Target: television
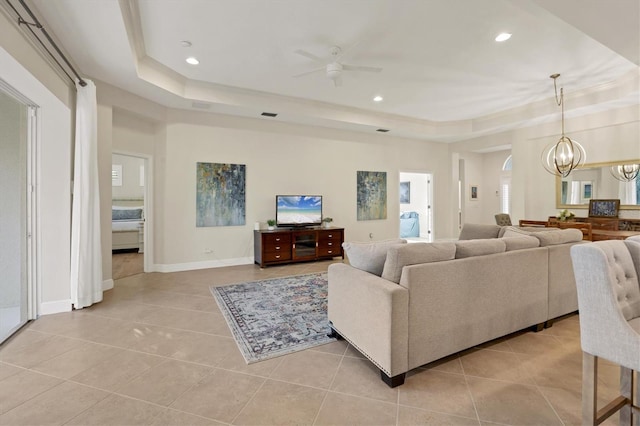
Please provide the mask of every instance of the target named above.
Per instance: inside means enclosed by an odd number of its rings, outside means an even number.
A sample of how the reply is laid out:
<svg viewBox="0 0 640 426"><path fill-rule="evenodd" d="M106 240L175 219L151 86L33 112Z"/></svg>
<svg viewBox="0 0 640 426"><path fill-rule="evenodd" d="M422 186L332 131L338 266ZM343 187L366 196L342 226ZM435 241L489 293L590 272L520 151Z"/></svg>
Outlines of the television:
<svg viewBox="0 0 640 426"><path fill-rule="evenodd" d="M277 226L284 227L310 226L321 225L322 221L322 196L316 195L276 195L276 222Z"/></svg>

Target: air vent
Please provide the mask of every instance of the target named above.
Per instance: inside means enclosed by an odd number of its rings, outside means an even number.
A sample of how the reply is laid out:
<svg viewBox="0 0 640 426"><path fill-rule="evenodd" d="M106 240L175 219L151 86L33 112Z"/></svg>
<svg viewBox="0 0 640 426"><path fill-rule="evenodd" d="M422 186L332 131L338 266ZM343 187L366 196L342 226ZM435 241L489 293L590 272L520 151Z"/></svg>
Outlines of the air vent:
<svg viewBox="0 0 640 426"><path fill-rule="evenodd" d="M264 112L260 115L267 117L275 117L279 114L276 113Z"/></svg>
<svg viewBox="0 0 640 426"><path fill-rule="evenodd" d="M202 109L209 109L211 106L211 104L203 102L194 102L196 101L192 102L192 106L193 108Z"/></svg>
<svg viewBox="0 0 640 426"><path fill-rule="evenodd" d="M389 129L384 129L381 128L376 130L377 132L381 132L384 133L389 132Z"/></svg>

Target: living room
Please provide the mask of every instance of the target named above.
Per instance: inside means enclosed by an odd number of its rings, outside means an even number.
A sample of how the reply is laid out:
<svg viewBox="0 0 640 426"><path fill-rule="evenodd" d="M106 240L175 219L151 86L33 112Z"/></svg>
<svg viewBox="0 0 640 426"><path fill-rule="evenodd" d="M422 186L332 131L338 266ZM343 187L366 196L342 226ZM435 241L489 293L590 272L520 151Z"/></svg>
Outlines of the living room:
<svg viewBox="0 0 640 426"><path fill-rule="evenodd" d="M275 194L312 193L324 195L324 215L333 217L335 226L344 227L347 241L372 241L398 237L400 208L399 199L400 171L426 172L434 175L434 239L454 239L460 231L458 196L458 181L463 167L462 223L493 223L493 215L499 211L499 166L512 155L511 218L543 219L556 214L555 177L545 172L540 163L541 151L560 134L559 108L553 101L553 83L547 75L564 70L551 67L535 81L527 82L540 96L534 103L444 126L398 118L401 124L414 123L417 134L424 133L427 137L409 137L393 130L394 117L383 117L392 129L389 133L376 132L376 121L370 116L353 119L361 125L328 126L286 120L287 112L281 115L282 120L260 117L261 109L232 116L231 109L213 112L195 108L183 97L184 107L163 105L163 96L147 99L101 79L101 74L88 75L97 85L100 187L110 188L111 152L137 153L152 158L150 193L145 252L149 260L146 271L154 276L180 276L179 271L191 271L195 282L210 268L252 265L254 222L265 223L275 215ZM43 86L62 106L62 129L43 135L44 148L42 177L50 186L42 205L45 233L41 263L43 279L39 297L41 315L71 311L68 268L70 205L73 111L76 89L43 57L4 10L0 16L2 59L1 78L17 86L20 74L29 73L29 83ZM640 103L638 99L639 74L636 59L626 57L630 70L600 86L565 92L568 109L565 124L567 133L585 147L589 164L640 158ZM244 226L196 228L196 162L246 164L246 222ZM357 171L385 171L387 175L388 207L386 220L359 221L356 217ZM102 241L102 274L106 289L113 284L111 273L110 190L101 193ZM464 137L439 142L438 133L448 134L447 126L474 130L461 131ZM640 210L623 210L622 216L640 219ZM472 201L467 192L470 185L478 187L478 198ZM591 104L602 105L600 110L582 113ZM564 75L562 84L579 87ZM577 216L586 215L586 209L575 208ZM323 119L334 123L335 116L326 115ZM62 44L67 53L76 47ZM71 55L76 64L83 58ZM527 114L536 110L535 120ZM47 148L56 152L49 158ZM377 111L372 117L383 119Z"/></svg>

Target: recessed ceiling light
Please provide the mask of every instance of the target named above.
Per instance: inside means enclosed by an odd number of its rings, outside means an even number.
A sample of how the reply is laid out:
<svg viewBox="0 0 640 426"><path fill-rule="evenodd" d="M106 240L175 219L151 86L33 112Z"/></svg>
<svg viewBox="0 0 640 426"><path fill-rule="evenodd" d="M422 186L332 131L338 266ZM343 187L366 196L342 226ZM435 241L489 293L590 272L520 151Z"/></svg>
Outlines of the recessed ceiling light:
<svg viewBox="0 0 640 426"><path fill-rule="evenodd" d="M373 101L377 102L381 102L383 99L383 97L379 95L378 95L373 98Z"/></svg>
<svg viewBox="0 0 640 426"><path fill-rule="evenodd" d="M193 65L197 65L199 64L199 60L197 58L193 57L188 57L186 60L187 63Z"/></svg>
<svg viewBox="0 0 640 426"><path fill-rule="evenodd" d="M508 33L500 33L497 37L496 35L495 41L500 42L506 41L507 40L511 38L512 34Z"/></svg>
<svg viewBox="0 0 640 426"><path fill-rule="evenodd" d="M192 45L192 43L191 42L187 40L184 40L180 42L181 46L184 47L191 47Z"/></svg>

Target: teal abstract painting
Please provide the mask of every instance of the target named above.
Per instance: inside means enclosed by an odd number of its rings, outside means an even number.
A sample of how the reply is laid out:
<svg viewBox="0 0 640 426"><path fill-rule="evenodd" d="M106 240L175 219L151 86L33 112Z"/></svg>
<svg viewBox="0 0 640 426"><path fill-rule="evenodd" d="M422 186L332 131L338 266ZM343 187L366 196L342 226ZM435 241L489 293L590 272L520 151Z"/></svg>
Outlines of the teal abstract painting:
<svg viewBox="0 0 640 426"><path fill-rule="evenodd" d="M245 225L245 207L246 165L214 163L203 163L197 162L196 212L196 227L232 226Z"/></svg>
<svg viewBox="0 0 640 426"><path fill-rule="evenodd" d="M357 171L357 221L369 220L387 219L387 181L386 172Z"/></svg>

